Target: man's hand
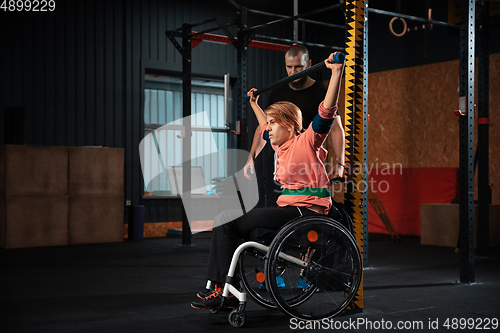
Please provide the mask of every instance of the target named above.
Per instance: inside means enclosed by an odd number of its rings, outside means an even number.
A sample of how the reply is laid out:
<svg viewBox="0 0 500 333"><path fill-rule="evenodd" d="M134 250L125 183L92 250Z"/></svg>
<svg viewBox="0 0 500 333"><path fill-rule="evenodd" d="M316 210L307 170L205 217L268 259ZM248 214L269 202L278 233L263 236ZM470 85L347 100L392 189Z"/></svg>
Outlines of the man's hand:
<svg viewBox="0 0 500 333"><path fill-rule="evenodd" d="M253 92L258 90L256 88L252 88L247 94L248 95L250 104L257 104L259 96L254 96Z"/></svg>
<svg viewBox="0 0 500 333"><path fill-rule="evenodd" d="M253 179L251 175L255 173L254 166L253 158L250 155L243 169L245 178L252 180Z"/></svg>

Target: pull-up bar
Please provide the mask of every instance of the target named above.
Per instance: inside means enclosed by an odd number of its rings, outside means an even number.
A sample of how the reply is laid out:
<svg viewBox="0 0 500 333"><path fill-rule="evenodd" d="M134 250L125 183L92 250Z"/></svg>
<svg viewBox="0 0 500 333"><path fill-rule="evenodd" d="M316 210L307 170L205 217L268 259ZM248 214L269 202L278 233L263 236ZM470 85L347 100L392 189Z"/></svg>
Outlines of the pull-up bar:
<svg viewBox="0 0 500 333"><path fill-rule="evenodd" d="M191 27L195 27L206 24L214 22L216 22L217 18L212 18L193 24L191 24ZM181 32L183 28L184 27L180 27L176 29L171 32Z"/></svg>
<svg viewBox="0 0 500 333"><path fill-rule="evenodd" d="M286 22L295 20L303 17L308 16L326 11L335 9L344 6L344 5L345 4L341 3L339 4L333 5L315 10L308 13L301 14L290 17L265 23L248 28L248 30L252 30L264 27L266 27L279 23L284 23Z"/></svg>
<svg viewBox="0 0 500 333"><path fill-rule="evenodd" d="M213 31L220 30L224 30L228 28L229 27L236 25L236 21L232 21L224 23L224 24L220 22L218 18L213 18L211 19L205 20L197 23L191 24L190 25L191 28L197 27L203 25L210 23L217 22L218 26L217 27L213 27L202 31L196 32L192 32L189 37L194 37L198 35L205 34ZM182 37L183 35L182 31L183 27L174 30L168 31L166 31L167 36L173 36Z"/></svg>
<svg viewBox="0 0 500 333"><path fill-rule="evenodd" d="M309 23L317 25L320 25L332 28L337 28L346 30L345 29L345 25L340 25L329 23L300 18L295 19L300 22ZM271 13L266 12L258 10L251 9L247 9L248 12L251 13L257 14L274 17L278 17L286 19L289 19L293 17L291 17L286 15Z"/></svg>
<svg viewBox="0 0 500 333"><path fill-rule="evenodd" d="M330 46L328 45L316 43L306 42L300 41L296 41L289 39L283 38L279 38L255 34L257 35L254 35L255 38L266 39L274 41L277 41L289 43L290 45L294 43L298 43L305 46L310 46L323 48L327 48L338 51L344 51L345 47Z"/></svg>
<svg viewBox="0 0 500 333"><path fill-rule="evenodd" d="M182 27L170 31L166 31L166 35L178 49L182 48L175 42L174 37L190 37L194 40L193 47L195 47L203 40L221 43L232 44L236 46L237 38L232 35L227 28L237 24L236 20L226 20L226 22L221 22L220 18L214 18L188 25L192 28L214 22L218 23L218 26L210 28L197 32L192 31L187 36L183 36ZM288 16L264 12L256 10L248 9L248 12L270 16L281 17L282 19L269 22L249 28L244 30L248 32L259 28L290 21L297 20L313 24L323 25L328 27L345 29L345 26L310 20L303 19L302 17L307 16L342 7L344 3L340 3L311 11L311 12L293 16ZM338 51L344 51L344 47L336 47L323 44L297 41L283 38L279 38L262 35L252 34L252 38L254 37L292 44L298 42L306 46L310 46L324 48L329 48ZM250 41L248 46L252 47L282 51L285 46L261 41ZM226 33L227 38L219 35L209 34L211 31L222 30ZM237 8L242 9L239 5L233 1L228 1Z"/></svg>

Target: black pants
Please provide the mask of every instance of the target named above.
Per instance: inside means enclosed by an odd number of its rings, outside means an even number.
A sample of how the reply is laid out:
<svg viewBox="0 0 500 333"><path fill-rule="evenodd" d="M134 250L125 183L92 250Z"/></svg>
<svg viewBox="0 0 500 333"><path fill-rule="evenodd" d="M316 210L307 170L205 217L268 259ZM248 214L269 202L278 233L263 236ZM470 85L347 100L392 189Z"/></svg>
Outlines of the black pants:
<svg viewBox="0 0 500 333"><path fill-rule="evenodd" d="M285 224L295 218L304 215L316 214L315 212L303 207L267 207L265 208L255 208L242 216L234 219L235 211L227 211L220 214L215 218L212 234L212 240L207 269L207 279L213 282L224 283L227 275L233 254L242 241L249 239L251 232L258 228L262 228L274 230L278 230Z"/></svg>

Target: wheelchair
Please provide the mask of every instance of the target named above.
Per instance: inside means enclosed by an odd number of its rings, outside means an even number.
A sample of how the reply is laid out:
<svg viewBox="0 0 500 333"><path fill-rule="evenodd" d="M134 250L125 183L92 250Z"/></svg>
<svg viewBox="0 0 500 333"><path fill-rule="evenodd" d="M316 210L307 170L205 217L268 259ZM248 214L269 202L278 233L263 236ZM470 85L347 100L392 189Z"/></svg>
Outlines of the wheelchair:
<svg viewBox="0 0 500 333"><path fill-rule="evenodd" d="M233 327L242 327L246 321L244 311L248 296L261 306L273 309L277 308L287 315L302 320L321 320L334 317L341 313L351 304L360 286L363 271L361 257L353 230L352 221L340 203L331 208L337 216L316 214L299 217L287 223L279 231L263 230L255 230L260 238L244 242L238 247L233 255L223 291L223 302L219 308L210 310L216 314L223 306L224 301L231 292L239 301L239 306L231 311L228 320ZM211 288L211 281L207 282L207 289Z"/></svg>

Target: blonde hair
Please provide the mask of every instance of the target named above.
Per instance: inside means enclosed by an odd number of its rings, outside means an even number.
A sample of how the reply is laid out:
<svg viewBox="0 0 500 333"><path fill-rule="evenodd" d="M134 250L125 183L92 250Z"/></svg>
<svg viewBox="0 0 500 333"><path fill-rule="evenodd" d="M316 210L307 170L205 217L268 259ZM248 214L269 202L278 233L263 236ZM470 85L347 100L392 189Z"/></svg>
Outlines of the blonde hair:
<svg viewBox="0 0 500 333"><path fill-rule="evenodd" d="M293 103L284 101L280 101L273 104L268 107L265 111L266 115L274 118L275 122L281 126L289 128L293 128L298 135L303 131L302 122L302 114L300 109Z"/></svg>

